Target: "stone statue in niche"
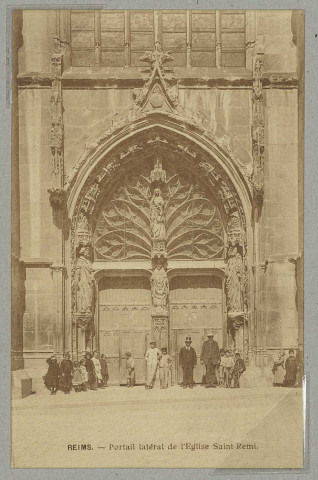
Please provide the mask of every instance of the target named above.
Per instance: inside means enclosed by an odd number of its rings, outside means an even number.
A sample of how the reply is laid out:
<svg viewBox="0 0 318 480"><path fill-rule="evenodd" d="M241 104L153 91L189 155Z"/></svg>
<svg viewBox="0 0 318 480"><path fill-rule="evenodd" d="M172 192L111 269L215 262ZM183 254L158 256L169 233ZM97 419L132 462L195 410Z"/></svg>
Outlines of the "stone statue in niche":
<svg viewBox="0 0 318 480"><path fill-rule="evenodd" d="M165 238L165 218L164 209L165 203L163 197L162 197L160 188L156 188L150 203L150 225L151 233L153 238Z"/></svg>
<svg viewBox="0 0 318 480"><path fill-rule="evenodd" d="M77 314L94 314L95 292L95 284L92 267L91 256L91 246L80 246L79 249L76 267L75 279L76 285L76 308Z"/></svg>
<svg viewBox="0 0 318 480"><path fill-rule="evenodd" d="M158 264L152 274L151 278L151 282L152 300L154 313L158 314L167 315L167 303L169 288L169 286L166 272L161 264Z"/></svg>
<svg viewBox="0 0 318 480"><path fill-rule="evenodd" d="M228 313L232 316L237 316L242 314L244 309L243 294L243 261L242 256L237 245L231 246L231 244L228 248L227 257L226 280L227 306Z"/></svg>

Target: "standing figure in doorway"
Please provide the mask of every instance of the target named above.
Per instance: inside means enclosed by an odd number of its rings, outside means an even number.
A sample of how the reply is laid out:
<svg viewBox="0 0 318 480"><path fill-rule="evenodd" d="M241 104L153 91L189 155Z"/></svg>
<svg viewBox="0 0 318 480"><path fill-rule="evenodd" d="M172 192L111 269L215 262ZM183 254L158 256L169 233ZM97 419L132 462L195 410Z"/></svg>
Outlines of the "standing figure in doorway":
<svg viewBox="0 0 318 480"><path fill-rule="evenodd" d="M159 349L155 347L157 346L155 341L151 341L150 344L150 348L146 351L145 358L147 366L147 379L145 387L147 389L151 389L153 388L156 376L158 364L161 357L161 353Z"/></svg>
<svg viewBox="0 0 318 480"><path fill-rule="evenodd" d="M276 353L274 357L274 362L272 370L273 374L273 385L274 387L283 386L285 372L284 365L285 357L285 353L282 349L281 351Z"/></svg>
<svg viewBox="0 0 318 480"><path fill-rule="evenodd" d="M208 340L203 343L200 359L201 364L205 364L206 368L206 388L211 388L211 387L215 388L217 383L216 373L216 369L220 361L220 354L219 347L217 342L213 340L213 334L214 333L210 332L207 334Z"/></svg>
<svg viewBox="0 0 318 480"><path fill-rule="evenodd" d="M58 364L56 355L52 355L47 361L48 365L48 369L47 373L44 378L45 386L51 391L51 395L55 395L59 386L60 370L59 364Z"/></svg>
<svg viewBox="0 0 318 480"><path fill-rule="evenodd" d="M89 388L92 390L97 390L97 378L96 378L94 362L92 360L93 355L90 353L88 351L85 355L85 366L87 371Z"/></svg>
<svg viewBox="0 0 318 480"><path fill-rule="evenodd" d="M239 353L235 353L235 363L233 368L232 377L231 387L234 388L240 388L239 380L241 375L243 374L246 369L245 364Z"/></svg>
<svg viewBox="0 0 318 480"><path fill-rule="evenodd" d="M161 348L162 355L159 361L159 368L160 388L164 389L168 387L169 381L169 377L171 374L172 359L170 355L167 353L167 349L168 348L165 347Z"/></svg>
<svg viewBox="0 0 318 480"><path fill-rule="evenodd" d="M127 387L133 387L135 383L135 368L134 360L131 355L131 352L127 352L125 353L126 363L126 371L127 383Z"/></svg>
<svg viewBox="0 0 318 480"><path fill-rule="evenodd" d="M193 370L197 363L197 358L196 353L193 347L191 347L191 337L186 337L185 346L180 349L179 356L179 363L183 370L183 387L184 389L188 387L193 388L194 381L193 378Z"/></svg>
<svg viewBox="0 0 318 480"><path fill-rule="evenodd" d="M109 379L108 367L107 363L107 359L105 354L102 354L100 359L102 378L104 386L105 387L109 386L107 384L107 383Z"/></svg>
<svg viewBox="0 0 318 480"><path fill-rule="evenodd" d="M286 360L285 365L285 369L286 373L285 374L284 385L287 386L292 387L296 384L297 365L295 356L294 351L293 349L290 349L288 358Z"/></svg>
<svg viewBox="0 0 318 480"><path fill-rule="evenodd" d="M73 363L70 358L70 353L66 353L65 357L61 362L60 368L61 374L61 386L65 394L70 394L70 392L72 388L72 381Z"/></svg>

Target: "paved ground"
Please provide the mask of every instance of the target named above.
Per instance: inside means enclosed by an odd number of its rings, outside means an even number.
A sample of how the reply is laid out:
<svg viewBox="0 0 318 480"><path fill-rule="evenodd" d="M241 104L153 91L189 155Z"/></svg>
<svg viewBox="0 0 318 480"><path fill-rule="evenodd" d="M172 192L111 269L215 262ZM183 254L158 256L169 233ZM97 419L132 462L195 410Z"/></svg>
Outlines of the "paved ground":
<svg viewBox="0 0 318 480"><path fill-rule="evenodd" d="M140 386L129 389L122 387L110 387L104 390L66 394L60 392L55 396L50 396L49 392L13 401L12 413L12 463L15 468L31 467L36 468L47 467L86 468L103 467L189 467L223 468L244 467L301 467L302 460L302 389L269 388L231 389L205 389L199 386L189 391L176 386L166 390L154 389L149 391ZM90 445L91 450L74 450L70 445L79 445L80 449L82 444Z"/></svg>

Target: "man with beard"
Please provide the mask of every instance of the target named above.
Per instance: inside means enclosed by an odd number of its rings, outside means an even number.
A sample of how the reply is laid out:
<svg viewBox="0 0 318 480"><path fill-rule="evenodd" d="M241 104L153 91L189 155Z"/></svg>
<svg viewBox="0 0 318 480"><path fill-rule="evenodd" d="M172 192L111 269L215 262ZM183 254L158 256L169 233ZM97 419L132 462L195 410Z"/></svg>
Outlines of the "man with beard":
<svg viewBox="0 0 318 480"><path fill-rule="evenodd" d="M211 387L215 388L217 383L216 374L216 370L217 366L220 362L220 356L219 347L217 342L213 340L213 334L214 333L210 332L207 334L208 340L203 343L200 359L201 364L205 364L206 368L206 388L211 388Z"/></svg>

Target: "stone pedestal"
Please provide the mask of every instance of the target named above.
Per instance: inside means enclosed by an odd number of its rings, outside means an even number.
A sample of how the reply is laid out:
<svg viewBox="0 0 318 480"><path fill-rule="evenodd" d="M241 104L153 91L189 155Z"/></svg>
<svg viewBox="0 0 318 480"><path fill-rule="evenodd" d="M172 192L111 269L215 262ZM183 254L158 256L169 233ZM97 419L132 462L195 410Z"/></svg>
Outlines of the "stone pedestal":
<svg viewBox="0 0 318 480"><path fill-rule="evenodd" d="M91 350L90 340L92 332L93 324L93 315L89 314L78 314L76 318L77 342L77 355L79 359L84 356L87 350Z"/></svg>
<svg viewBox="0 0 318 480"><path fill-rule="evenodd" d="M33 393L32 386L32 378L30 374L25 370L21 370L17 370L13 372L12 373L12 397L15 398L23 398Z"/></svg>

